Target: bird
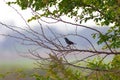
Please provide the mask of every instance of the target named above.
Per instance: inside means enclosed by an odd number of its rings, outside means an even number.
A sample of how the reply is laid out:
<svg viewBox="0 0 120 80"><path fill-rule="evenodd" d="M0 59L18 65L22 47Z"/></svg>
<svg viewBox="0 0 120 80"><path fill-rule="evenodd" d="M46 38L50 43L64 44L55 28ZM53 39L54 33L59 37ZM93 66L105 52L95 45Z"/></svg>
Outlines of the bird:
<svg viewBox="0 0 120 80"><path fill-rule="evenodd" d="M75 43L69 40L69 39L65 37L66 38L64 38L66 43L69 45L73 45Z"/></svg>

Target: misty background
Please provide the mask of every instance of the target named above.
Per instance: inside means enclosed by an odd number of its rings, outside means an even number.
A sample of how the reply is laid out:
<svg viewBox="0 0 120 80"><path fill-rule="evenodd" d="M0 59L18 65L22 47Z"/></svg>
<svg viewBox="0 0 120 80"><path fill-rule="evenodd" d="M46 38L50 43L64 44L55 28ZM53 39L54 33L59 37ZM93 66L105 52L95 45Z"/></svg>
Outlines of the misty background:
<svg viewBox="0 0 120 80"><path fill-rule="evenodd" d="M20 56L20 54L26 54L29 48L30 49L34 49L37 47L33 46L26 46L21 44L21 41L8 37L2 36L0 35L0 66L8 64L8 65L17 64L23 65L23 63L27 64L31 64L32 62L32 60L25 57ZM13 9L5 3L4 0L0 0L0 17L0 21L8 25L19 26L17 27L25 28L26 24L25 23L18 13ZM53 24L45 24L44 22L44 26L46 26L46 25L50 27L52 31L54 31L57 35L57 33L60 34L65 35L75 33L76 26L74 26L66 24L61 23ZM77 33L89 39L92 43L98 49L100 49L102 45L97 45L96 43L98 39L93 39L91 35L91 34L95 33L95 32L89 29L78 27ZM79 38L75 36L68 36L67 38L76 43L75 47L81 48L88 49L90 46L88 42L82 38ZM96 25L95 24L93 21L90 21L86 23L81 24L88 26L93 27L99 30L103 33L105 33L108 29L110 27L100 27ZM30 10L24 10L22 11L18 6L14 6L26 20L30 18L31 18L32 15ZM20 35L6 28L2 25L0 23L0 34L6 34L18 36L20 36ZM39 24L34 21L33 21L29 23L35 31L39 32ZM52 36L52 34L50 34L47 28L44 28L45 31L47 36ZM66 44L63 38L65 37L61 38L60 37L60 41L66 46ZM24 31L21 32L23 33L31 37L33 36L29 34ZM42 52L38 52L44 55L44 50L39 50ZM64 18L67 21L72 21L72 19ZM5 0L5 1L9 1L10 0ZM52 20L48 20L46 21L50 21Z"/></svg>
<svg viewBox="0 0 120 80"><path fill-rule="evenodd" d="M31 61L30 59L20 56L20 54L26 54L29 48L30 49L35 49L36 47L37 46L32 46L22 45L20 40L16 39L10 37L0 36L0 37L4 39L0 42L0 63L3 64L6 62L6 63L13 64L18 64L27 63L25 62L30 63L29 60ZM89 29L83 28L82 29L78 29L77 33L85 37L91 41L94 46L98 49L102 48L101 47L101 45L97 45L96 42L99 40L97 39L93 39L91 34L95 33L96 32ZM75 36L68 36L66 37L75 43L77 44L75 45L78 49L79 46L79 48L88 49L90 48L90 44L84 39L82 38L78 38ZM57 34L67 35L68 34L74 34L75 32L75 28L71 29L68 28L72 27L76 27L74 26L66 26L68 27L63 29L65 29L64 31L58 28L61 26L56 26L52 25L54 26L49 26L53 32L54 31ZM7 33L4 34L7 34L17 36L17 37L21 35L18 34L13 32L14 31L8 30L7 29ZM108 28L106 27L107 28L103 27L105 28L99 27L94 27L104 33L106 32ZM46 28L44 28L45 33L48 37L52 36L52 35L48 29ZM38 28L40 28L39 25L37 27L36 25L33 29L38 32L39 32L40 29ZM66 46L66 44L64 40L64 37L59 40L63 43L62 44ZM29 34L24 31L21 32L31 37L33 37L33 36ZM42 48L39 53L44 55L44 51L42 51ZM3 24L2 26L1 24L0 27L4 28Z"/></svg>

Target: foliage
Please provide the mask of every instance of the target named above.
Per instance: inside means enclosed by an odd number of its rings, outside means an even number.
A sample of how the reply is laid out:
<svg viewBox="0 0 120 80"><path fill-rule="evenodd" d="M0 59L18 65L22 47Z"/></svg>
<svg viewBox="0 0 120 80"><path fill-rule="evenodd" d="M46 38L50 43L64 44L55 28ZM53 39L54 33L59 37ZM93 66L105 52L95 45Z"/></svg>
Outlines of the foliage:
<svg viewBox="0 0 120 80"><path fill-rule="evenodd" d="M47 68L46 66L45 68L46 65L42 65L41 69L45 70L47 72L42 76L46 79L51 80L79 80L80 77L82 77L81 74L82 76L81 72L80 72L77 70L65 65L63 62L63 59L61 58L57 58L59 57L50 54L51 60L47 65ZM41 76L39 74L36 76L34 76L38 78L38 80L41 80Z"/></svg>
<svg viewBox="0 0 120 80"><path fill-rule="evenodd" d="M42 13L38 14L36 19L36 16L33 16L29 21L37 19L43 17L41 16L51 17L51 16L55 18L59 18L61 16L65 15L71 18L75 17L75 20L80 22L80 23L84 21L85 22L92 19L93 20L98 24L102 26L105 25L109 26L108 25L112 24L111 28L108 31L105 35L99 35L99 39L98 44L100 44L106 41L107 42L109 42L110 47L113 48L120 48L120 16L120 1L118 0L17 0L14 2L8 2L9 6L11 4L16 4L18 5L24 10L28 8L31 8L37 12L38 11L42 11ZM106 39L101 39L104 38Z"/></svg>
<svg viewBox="0 0 120 80"><path fill-rule="evenodd" d="M119 70L120 68L120 55L116 55L113 59L111 63L112 69Z"/></svg>
<svg viewBox="0 0 120 80"><path fill-rule="evenodd" d="M119 75L120 71L119 73L120 68L120 64L119 63L120 59L120 55L116 55L116 57L115 55L112 61L107 63L102 62L100 61L104 58L100 57L94 58L94 59L89 61L88 66L92 68L93 69L98 69L92 73L88 78L90 78L88 80L90 79L95 80L119 80L120 78L119 79L120 73Z"/></svg>
<svg viewBox="0 0 120 80"><path fill-rule="evenodd" d="M7 79L11 80L15 79L13 80L18 80L23 79L21 80L26 80L26 78L31 79L33 78L30 76L32 73L28 73L28 70L21 68L15 68L12 70L13 69L8 69L8 71L4 71L4 68L0 73L0 79L5 80L9 80Z"/></svg>
<svg viewBox="0 0 120 80"><path fill-rule="evenodd" d="M110 69L110 64L109 63L107 64L102 61L102 57L99 56L95 58L92 60L87 61L89 62L87 66L91 67L93 70L93 68L96 69L106 70L107 68L107 70Z"/></svg>
<svg viewBox="0 0 120 80"><path fill-rule="evenodd" d="M30 73L32 74L26 74L26 72L22 69L18 69L14 71L10 72L7 72L3 74L0 74L0 78L3 79L9 75L12 74L16 74L17 78L15 79L26 79L26 77L30 77L35 79L36 80L119 80L120 78L119 79L120 73L119 75L120 71L120 65L119 60L120 62L120 56L118 55L114 56L113 60L112 61L107 63L103 62L101 62L102 58L103 57L97 57L92 60L88 60L87 67L91 68L91 70L85 74L84 75L82 71L81 70L83 69L78 69L78 70L74 68L68 67L70 66L65 66L63 62L62 58L59 58L59 59L55 56L51 55L51 56L53 60L48 64L48 68L47 70L44 66L46 65L43 65L44 69L45 71L46 69L46 71L45 75L40 75L42 74L35 72ZM95 69L97 70L94 70Z"/></svg>
<svg viewBox="0 0 120 80"><path fill-rule="evenodd" d="M120 71L120 66L118 61L120 61L120 56L118 55L114 56L113 60L110 62L102 62L103 58L99 56L95 58L92 60L88 60L87 67L89 67L91 69L88 73L87 71L86 74L82 74L84 73L81 71L83 69L78 69L78 70L74 68L68 67L70 66L65 66L63 62L62 58L59 58L59 60L56 56L50 55L52 59L52 60L48 65L48 69L44 69L46 70L46 74L47 75L41 76L38 74L34 77L39 78L35 80L43 80L41 79L43 76L44 80L119 80L120 78L119 79L120 74L118 73L120 73L119 69Z"/></svg>
<svg viewBox="0 0 120 80"><path fill-rule="evenodd" d="M34 74L31 76L35 78L35 80L52 80L48 77L46 77L42 75L34 73Z"/></svg>

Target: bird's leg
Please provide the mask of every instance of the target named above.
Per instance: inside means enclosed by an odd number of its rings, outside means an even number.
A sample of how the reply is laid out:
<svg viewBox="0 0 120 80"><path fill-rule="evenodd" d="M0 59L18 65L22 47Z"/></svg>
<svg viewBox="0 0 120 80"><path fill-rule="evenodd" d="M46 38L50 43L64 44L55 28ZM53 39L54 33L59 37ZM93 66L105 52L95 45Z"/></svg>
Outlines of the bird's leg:
<svg viewBox="0 0 120 80"><path fill-rule="evenodd" d="M73 46L73 49L77 49L75 45L71 45Z"/></svg>
<svg viewBox="0 0 120 80"><path fill-rule="evenodd" d="M69 44L65 47L69 47L70 45Z"/></svg>

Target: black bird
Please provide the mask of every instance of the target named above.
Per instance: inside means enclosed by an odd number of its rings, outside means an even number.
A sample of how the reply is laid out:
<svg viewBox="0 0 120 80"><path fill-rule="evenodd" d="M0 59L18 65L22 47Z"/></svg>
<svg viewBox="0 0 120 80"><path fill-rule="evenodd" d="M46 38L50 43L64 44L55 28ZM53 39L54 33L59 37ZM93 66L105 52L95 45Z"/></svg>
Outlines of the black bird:
<svg viewBox="0 0 120 80"><path fill-rule="evenodd" d="M67 38L66 37L64 38L66 43L69 45L73 45L74 43Z"/></svg>

